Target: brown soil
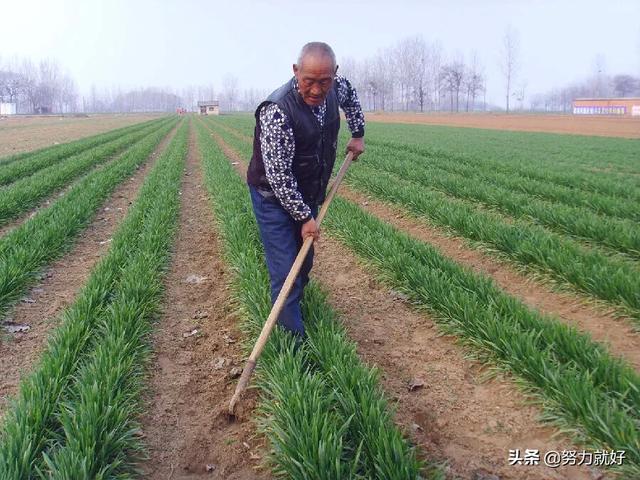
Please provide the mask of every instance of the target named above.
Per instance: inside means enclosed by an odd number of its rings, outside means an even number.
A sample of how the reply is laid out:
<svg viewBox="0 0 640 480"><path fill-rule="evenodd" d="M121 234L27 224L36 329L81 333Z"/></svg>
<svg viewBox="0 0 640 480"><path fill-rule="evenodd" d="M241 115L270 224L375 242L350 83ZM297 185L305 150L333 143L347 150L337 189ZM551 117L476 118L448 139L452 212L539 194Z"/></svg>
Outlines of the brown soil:
<svg viewBox="0 0 640 480"><path fill-rule="evenodd" d="M414 310L397 294L381 285L357 263L352 253L333 239L323 238L318 245L313 273L330 293L330 302L339 312L364 361L380 368L382 387L390 398L397 402L396 420L424 453L437 461L448 461L447 474L448 478L482 478L487 474L497 474L502 479L591 479L591 473L582 468L554 469L538 466L534 468L509 467L509 449L538 449L542 451L572 449L571 442L556 437L557 431L541 424L537 419L540 410L527 404L526 398L508 381L497 379L482 381L484 372L481 366L465 358L465 350L456 344L454 337L442 337L431 317ZM211 133L225 153L236 164L236 168L241 174L247 169L240 156L216 133ZM415 379L423 380L426 387L409 392L408 384Z"/></svg>
<svg viewBox="0 0 640 480"><path fill-rule="evenodd" d="M239 139L247 142L252 143L253 141L253 136L249 136L244 134L233 128L227 126L221 123L216 124L225 131L229 133Z"/></svg>
<svg viewBox="0 0 640 480"><path fill-rule="evenodd" d="M146 114L142 115L94 115L87 117L0 117L0 157L38 149L68 142L100 133L157 118L159 115Z"/></svg>
<svg viewBox="0 0 640 480"><path fill-rule="evenodd" d="M255 425L249 419L256 400L256 392L250 391L244 396L240 406L243 410L238 420L230 421L225 413L237 381L230 370L243 367L243 353L239 344L241 334L237 328L238 319L234 315L227 288L229 277L221 257L221 248L214 229L214 221L203 180L199 156L192 129L186 171L182 186L182 202L178 234L170 269L165 279L166 289L163 313L153 335L154 365L150 378L146 412L141 420L150 458L141 465L144 476L154 479L166 478L249 479L269 478L269 474L260 467L264 453L264 439L255 433Z"/></svg>
<svg viewBox="0 0 640 480"><path fill-rule="evenodd" d="M446 256L478 273L491 277L502 290L519 299L527 305L545 314L552 315L584 332L588 333L594 340L607 346L611 352L629 362L636 370L640 371L640 337L630 319L625 319L612 308L607 308L576 294L557 292L517 271L505 262L468 246L465 239L445 234L442 229L428 224L425 220L418 220L405 210L376 200L342 185L339 194L343 197L352 201L379 218L416 238L437 248ZM213 134L227 156L237 162L243 162L242 158L226 144L220 136ZM237 137L251 140L251 138L225 126L224 129L235 133Z"/></svg>
<svg viewBox="0 0 640 480"><path fill-rule="evenodd" d="M4 225L0 226L0 237L4 236L8 232L23 223L28 219L34 216L42 209L46 208L59 197L63 196L75 183L75 181L68 185L61 190L55 192L50 197L43 199L39 205Z"/></svg>
<svg viewBox="0 0 640 480"><path fill-rule="evenodd" d="M509 380L497 379L483 381L484 370L481 366L466 359L464 349L457 345L454 337L441 336L435 323L428 315L414 311L401 296L382 285L356 261L352 253L334 239L324 237L317 246L314 274L330 293L329 301L340 313L350 336L357 344L358 352L365 362L377 366L381 371L381 383L388 397L397 403L396 421L420 448L421 452L438 461L448 461L447 477L477 478L481 473L498 475L500 479L590 479L589 471L579 468L551 469L541 465L534 468L508 465L509 449L537 449L541 452L575 449L569 440L553 437L558 433L537 420L540 410L527 404L526 399ZM424 387L410 392L408 385L417 378L424 383Z"/></svg>
<svg viewBox="0 0 640 480"><path fill-rule="evenodd" d="M341 185L341 195L357 204L377 217L417 239L435 247L444 255L480 274L491 277L504 292L519 299L527 305L545 314L552 315L584 332L588 333L596 341L608 346L612 353L623 358L640 371L640 336L631 324L631 320L625 321L617 316L611 309L607 310L603 307L597 307L591 302L573 294L555 292L493 257L467 246L464 239L447 235L441 230L413 217L407 212L399 208L385 204Z"/></svg>
<svg viewBox="0 0 640 480"><path fill-rule="evenodd" d="M82 233L69 253L60 258L44 271L42 281L28 292L23 301L18 304L6 320L31 327L28 332L12 334L0 339L0 412L4 412L9 397L16 393L21 378L30 372L45 346L48 335L58 324L60 315L75 299L78 293L89 277L92 269L98 260L108 251L110 239L135 199L147 173L157 157L164 149L173 134L169 134L160 144L145 163L141 165L134 175L119 186L101 208L92 222Z"/></svg>
<svg viewBox="0 0 640 480"><path fill-rule="evenodd" d="M431 114L409 113L367 113L365 117L367 121L393 123L426 124L517 131L542 132L632 138L640 138L640 118L628 117L598 117L563 115L535 115L525 114L517 115L495 114Z"/></svg>

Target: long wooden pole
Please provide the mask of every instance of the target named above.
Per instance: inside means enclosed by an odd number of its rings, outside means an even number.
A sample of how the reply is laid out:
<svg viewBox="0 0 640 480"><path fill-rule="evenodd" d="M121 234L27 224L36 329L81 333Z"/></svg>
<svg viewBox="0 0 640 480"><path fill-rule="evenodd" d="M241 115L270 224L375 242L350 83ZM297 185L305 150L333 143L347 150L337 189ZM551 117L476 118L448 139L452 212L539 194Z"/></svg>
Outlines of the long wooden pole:
<svg viewBox="0 0 640 480"><path fill-rule="evenodd" d="M229 413L233 414L236 405L244 391L247 387L257 362L276 323L283 306L299 273L302 265L313 243L313 236L308 236L304 241L302 246L295 260L266 321L240 377L234 394L229 405ZM353 159L353 153L349 152L346 157L318 214L316 220L317 227L319 228L322 221L333 198Z"/></svg>

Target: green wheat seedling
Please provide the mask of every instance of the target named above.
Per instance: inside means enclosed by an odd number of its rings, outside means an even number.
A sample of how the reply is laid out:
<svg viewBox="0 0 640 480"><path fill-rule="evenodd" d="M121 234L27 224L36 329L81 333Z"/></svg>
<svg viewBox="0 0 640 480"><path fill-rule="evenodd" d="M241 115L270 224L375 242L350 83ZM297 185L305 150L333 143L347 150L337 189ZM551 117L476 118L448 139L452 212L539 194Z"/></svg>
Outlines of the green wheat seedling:
<svg viewBox="0 0 640 480"><path fill-rule="evenodd" d="M32 374L21 383L20 390L5 418L0 435L0 478L4 480L30 479L39 471L47 478L52 468L63 473L66 465L79 468L73 473L92 471L86 478L100 478L99 471L119 471L130 467L116 454L109 465L100 464L108 455L96 459L93 451L82 450L92 442L82 443L89 435L83 431L71 441L75 448L72 460L65 453L65 432L75 424L65 414L83 402L78 399L92 399L88 408L98 412L104 401L123 400L125 406L117 411L101 412L95 427L114 426L102 432L100 444L108 439L115 443L105 444L103 453L112 452L127 443L126 451L138 449L129 429L137 408L129 401L136 396L138 372L129 370L125 378L110 384L110 397L91 397L98 389L94 383L114 379L113 372L86 380L84 388L78 381L91 365L102 362L111 369L116 352L103 353L106 345L113 346L111 335L105 335L111 327L126 326L144 337L146 327L135 325L146 320L157 310L159 273L165 261L175 225L177 194L176 172L180 171L186 143L186 126L183 125L156 164L143 185L138 198L114 236L108 254L98 263L74 304L63 313L60 325L49 339L45 352ZM155 133L147 151L139 149L128 161L112 165L113 185L123 178L122 172L130 172L143 161L173 125ZM126 348L127 353L144 353L145 347ZM135 356L132 363L125 359L122 365L138 368ZM117 385L128 385L132 390L118 390ZM125 337L125 344L134 343L134 338ZM76 478L68 470L63 478ZM78 413L77 424L85 417Z"/></svg>
<svg viewBox="0 0 640 480"><path fill-rule="evenodd" d="M345 243L382 275L386 282L407 294L413 304L429 309L445 330L456 335L489 362L515 374L546 409L547 418L574 435L577 440L595 448L611 448L625 450L630 461L623 471L632 476L639 473L640 447L638 428L640 420L640 379L635 371L624 362L611 356L603 346L594 342L587 336L551 317L541 315L503 292L487 277L475 274L439 254L435 249L400 232L349 202L338 199L325 223L328 232ZM485 225L494 227L489 217L479 217L471 207L456 213L455 206L462 203L437 192L433 192L386 174L375 173L364 164L350 170L348 177L352 183L375 185L377 192L386 191L385 199L399 198L401 203L428 211L435 210L444 219L456 218L460 222L468 221L468 232L483 231ZM638 300L638 275L627 267L627 284L615 284L631 303ZM504 238L522 246L531 239L530 231L522 232L523 225L514 222L512 236ZM227 136L226 140L247 155L251 149L248 142ZM543 261L542 255L530 246L521 252ZM604 286L609 287L616 278L616 270L610 269ZM564 254L554 258L558 264L573 265ZM591 265L594 274L606 264ZM586 284L593 283L593 274L585 277ZM546 237L539 244L544 247L549 243ZM430 199L429 204L421 203L422 198Z"/></svg>
<svg viewBox="0 0 640 480"><path fill-rule="evenodd" d="M67 194L57 200L50 206L0 238L0 317L4 315L11 306L26 290L36 280L37 276L46 265L69 249L77 235L88 225L99 207L113 190L129 175L134 172L137 166L144 162L172 127L172 124L167 124L152 132L144 139L133 145L115 161L90 173L69 190Z"/></svg>
<svg viewBox="0 0 640 480"><path fill-rule="evenodd" d="M479 209L467 202L457 199L438 191L424 188L420 185L372 167L366 157L346 175L345 182L355 189L406 209L416 217L425 219L432 224L443 226L468 239L482 243L498 251L517 264L549 275L562 284L614 305L635 319L640 319L640 273L633 263L605 254L596 249L586 247L567 237L553 233L542 227L528 222L508 220L500 214ZM224 139L246 157L250 158L251 146L248 142L228 134ZM243 118L232 117L223 119L225 123L234 122L241 125L248 122ZM208 122L214 127L219 119Z"/></svg>
<svg viewBox="0 0 640 480"><path fill-rule="evenodd" d="M447 150L436 146L415 143L416 138L405 134L405 141L386 141L384 133L370 142L374 145L383 145L399 151L413 152L425 157L435 156L448 159L452 162L462 162L473 165L478 164L485 168L490 168L495 171L564 186L587 192L594 192L619 198L623 200L640 201L640 192L637 180L623 176L626 169L619 169L621 175L607 175L599 171L591 172L580 171L584 156L589 152L589 148L584 149L577 145L567 148L566 155L570 155L573 161L561 167L540 160L544 152L532 159L530 145L515 152L511 148L507 148L508 154L496 152L500 145L504 146L509 141L490 147L491 140L485 139L483 143L477 142L469 145L468 140L473 133L467 132L474 129L464 129L464 140L461 141L460 133L447 141ZM629 160L630 169L635 157L633 151L638 149L639 140L607 139L611 142L628 145L629 150L623 156ZM556 148L553 142L558 140L556 135L551 135L551 139L546 140L547 154ZM608 157L594 149L601 163L608 161ZM480 154L485 150L489 150L488 155ZM425 142L433 137L423 137ZM461 152L461 144L465 150ZM632 173L638 173L636 168Z"/></svg>
<svg viewBox="0 0 640 480"><path fill-rule="evenodd" d="M304 308L309 339L307 344L293 353L290 337L276 328L259 362L256 381L263 392L260 422L271 443L274 472L296 478L418 478L421 466L415 457L415 453L393 424L388 406L378 386L376 372L361 365L352 343L348 341L334 314L316 285L312 283L306 289ZM244 326L249 338L256 338L270 309L268 278L261 252L261 246L245 186L206 130L199 124L199 141L203 153L205 174L229 262L236 275L235 290L247 320ZM436 471L430 475L437 477L441 474Z"/></svg>
<svg viewBox="0 0 640 480"><path fill-rule="evenodd" d="M144 371L149 355L149 348L146 341L151 330L150 320L158 311L162 290L162 277L167 264L176 229L180 202L179 187L187 151L187 125L186 121L175 139L147 179L140 195L140 210L145 209L138 233L136 251L130 253L124 265L117 288L113 290L112 301L100 322L96 326L91 349L86 354L57 416L62 428L62 434L45 453L44 478L111 478L133 472L136 457L142 450L135 433L140 430L135 418L141 412L140 395L143 385Z"/></svg>
<svg viewBox="0 0 640 480"><path fill-rule="evenodd" d="M34 152L29 152L21 156L19 162L3 162L0 158L0 186L11 183L21 178L32 174L41 169L52 165L61 160L80 153L89 149L117 139L125 135L144 129L151 125L160 123L164 120L154 120L118 129L72 142L59 145Z"/></svg>
<svg viewBox="0 0 640 480"><path fill-rule="evenodd" d="M368 153L367 166L390 173L428 189L437 189L454 197L476 201L505 213L549 227L561 233L596 242L640 258L640 228L636 221L614 218L598 214L587 208L563 205L539 199L527 194L514 192L498 186L481 182L477 178L459 173L450 173L425 161L421 162L418 156L406 156L388 148L372 147Z"/></svg>
<svg viewBox="0 0 640 480"><path fill-rule="evenodd" d="M0 225L4 224L37 205L40 200L55 191L63 187L76 178L94 167L102 164L151 133L162 125L153 124L142 129L65 159L49 167L43 169L28 177L23 178L11 184L0 188Z"/></svg>
<svg viewBox="0 0 640 480"><path fill-rule="evenodd" d="M596 448L608 448L626 450L630 468L637 472L640 464L640 376L622 360L612 357L603 346L593 341L586 335L552 317L544 316L501 291L489 278L472 272L439 254L435 248L414 239L367 213L351 202L337 198L335 208L325 224L329 233L338 238L381 273L387 282L408 295L411 302L431 310L445 330L456 335L496 364L525 380L557 423L577 433L580 440Z"/></svg>
<svg viewBox="0 0 640 480"><path fill-rule="evenodd" d="M515 173L502 173L480 162L473 163L461 161L457 161L437 155L429 157L399 150L381 144L380 147L375 140L371 142L374 147L391 155L413 160L417 166L426 165L440 169L455 174L462 175L466 178L503 188L509 191L526 194L534 198L554 202L568 206L583 207L602 215L624 219L640 221L640 213L637 202L595 192L591 192L521 176Z"/></svg>

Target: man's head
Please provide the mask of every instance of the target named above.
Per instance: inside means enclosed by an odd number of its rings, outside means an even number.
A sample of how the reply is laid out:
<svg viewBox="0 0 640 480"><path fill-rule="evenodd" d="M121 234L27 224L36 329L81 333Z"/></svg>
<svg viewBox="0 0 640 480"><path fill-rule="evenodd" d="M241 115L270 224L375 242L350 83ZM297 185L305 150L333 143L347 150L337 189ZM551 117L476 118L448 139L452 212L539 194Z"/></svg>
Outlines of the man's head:
<svg viewBox="0 0 640 480"><path fill-rule="evenodd" d="M293 65L293 71L298 83L299 91L305 103L311 106L321 105L332 87L333 83L333 79L337 71L337 67L335 55L330 46L322 42L310 42L303 47L298 58L297 63Z"/></svg>

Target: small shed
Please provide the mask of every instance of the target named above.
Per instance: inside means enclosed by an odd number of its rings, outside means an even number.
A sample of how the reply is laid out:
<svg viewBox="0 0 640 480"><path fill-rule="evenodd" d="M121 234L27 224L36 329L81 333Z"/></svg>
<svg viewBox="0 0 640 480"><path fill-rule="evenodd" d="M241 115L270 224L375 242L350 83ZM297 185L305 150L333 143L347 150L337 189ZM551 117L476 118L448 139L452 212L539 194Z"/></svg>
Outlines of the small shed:
<svg viewBox="0 0 640 480"><path fill-rule="evenodd" d="M215 100L211 100L209 101L198 101L198 105L199 111L201 115L220 115L219 108L219 101Z"/></svg>
<svg viewBox="0 0 640 480"><path fill-rule="evenodd" d="M4 103L0 102L0 115L15 115L17 112L16 103Z"/></svg>

